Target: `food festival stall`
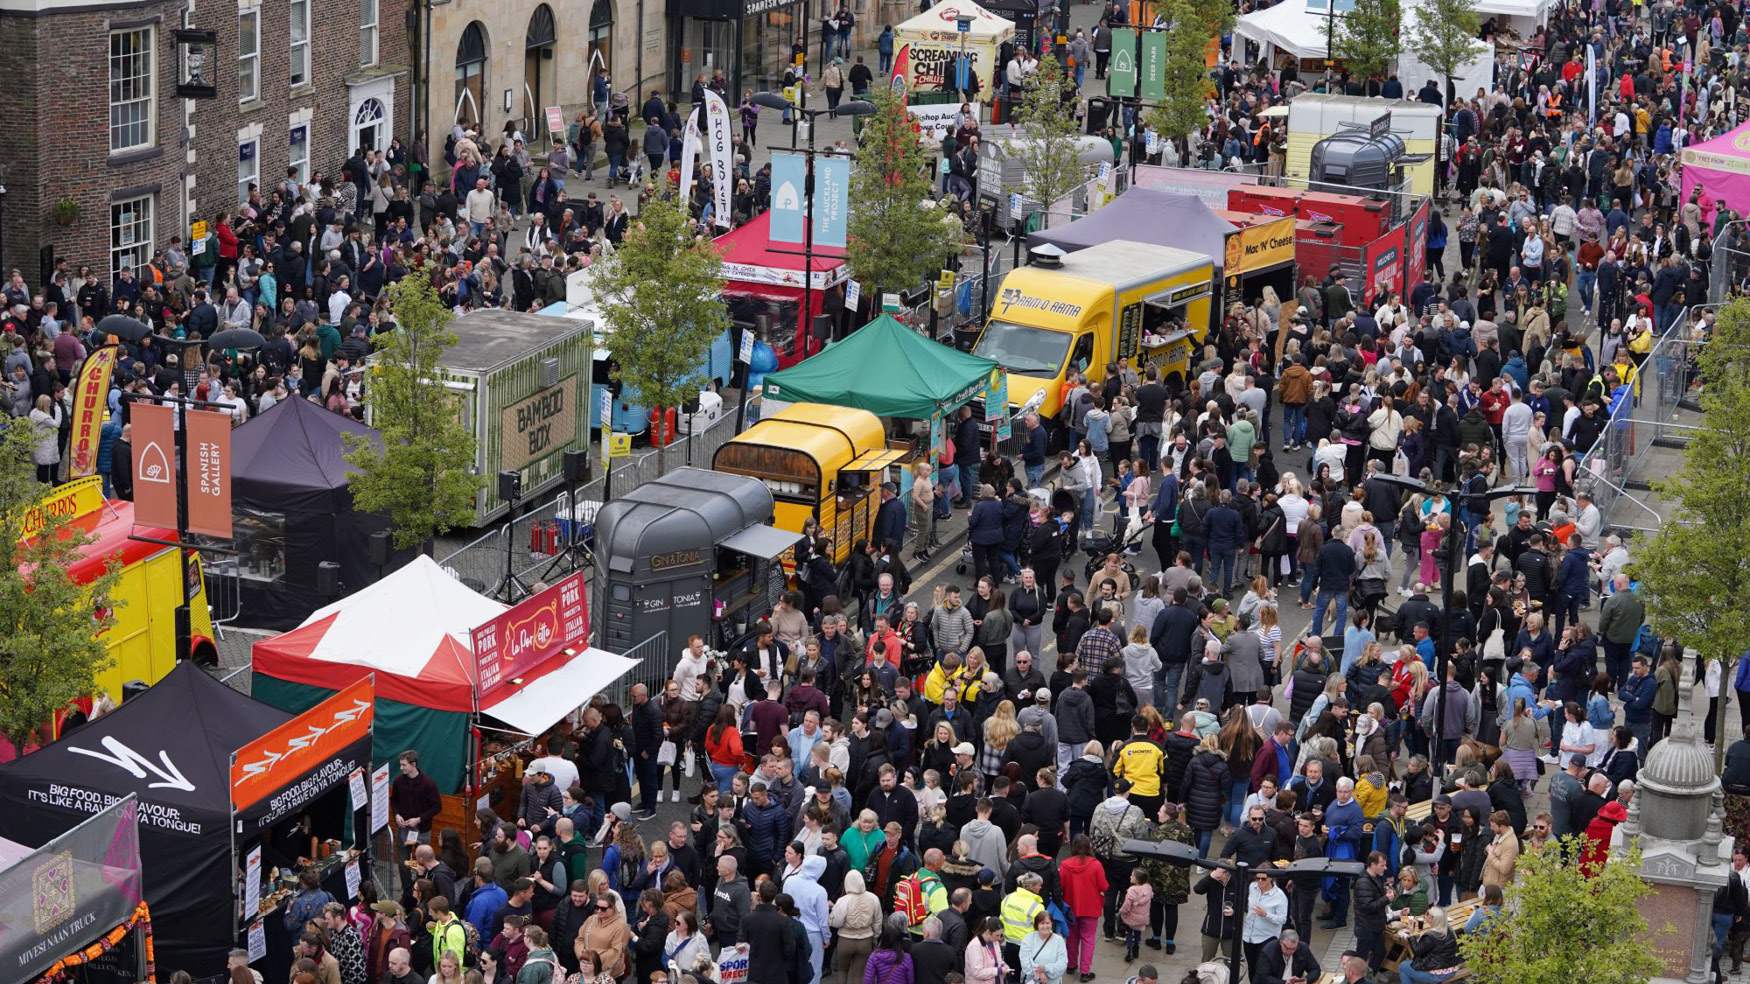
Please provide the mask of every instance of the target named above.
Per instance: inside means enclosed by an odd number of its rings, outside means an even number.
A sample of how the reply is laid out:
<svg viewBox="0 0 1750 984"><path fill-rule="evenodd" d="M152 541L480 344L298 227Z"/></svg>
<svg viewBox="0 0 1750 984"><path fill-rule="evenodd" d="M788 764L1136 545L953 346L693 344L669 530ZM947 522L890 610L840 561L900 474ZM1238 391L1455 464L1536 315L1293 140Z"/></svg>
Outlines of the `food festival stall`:
<svg viewBox="0 0 1750 984"><path fill-rule="evenodd" d="M894 30L895 50L904 49L905 57L895 62L904 69L906 83L911 90L942 90L953 87L957 62L963 54L970 59L978 81L980 100L989 104L996 97L993 77L1001 47L1016 37L1016 24L968 0L954 0L938 4L899 24ZM969 31L960 31L958 22L963 16L970 20Z"/></svg>
<svg viewBox="0 0 1750 984"><path fill-rule="evenodd" d="M740 332L755 330L759 316L770 318L770 334L762 340L770 345L780 368L787 368L822 350L826 341L813 332L814 316L824 313L835 315L844 307L844 285L850 276L842 249L815 244L810 259L793 243L774 243L771 238L771 211L713 240L722 254L722 272L726 282L723 293L735 331L731 333L739 346ZM811 289L804 290L804 268L811 269ZM808 311L801 310L806 299Z"/></svg>
<svg viewBox="0 0 1750 984"><path fill-rule="evenodd" d="M0 965L8 968L8 980L57 984L67 981L109 984L153 979L153 943L150 908L143 898L139 835L139 805L135 796L127 795L34 850L10 841L0 841L0 925L8 930L0 936Z"/></svg>
<svg viewBox="0 0 1750 984"><path fill-rule="evenodd" d="M309 706L350 681L375 674L377 728L372 762L384 773L404 749L419 751L421 770L432 777L444 799L437 825L465 831L482 796L496 808L515 810L521 773L507 752L546 730L630 670L637 661L587 646L589 628L584 574L573 574L510 609L472 590L422 555L380 582L313 613L300 628L254 646L254 693L268 703L290 711Z"/></svg>
<svg viewBox="0 0 1750 984"><path fill-rule="evenodd" d="M802 536L773 526L774 495L761 478L681 467L603 505L596 517L597 559L595 589L603 612L602 639L605 646L628 647L665 631L677 651L692 634L701 635L712 648L725 649L739 642L753 624L769 614L786 585L780 560Z"/></svg>
<svg viewBox="0 0 1750 984"><path fill-rule="evenodd" d="M372 722L369 679L300 715L289 714L240 693L186 661L149 689L52 744L0 768L0 836L26 843L42 843L130 794L138 796L140 853L158 960L199 977L222 971L229 949L247 946L266 978L282 978L289 963L289 935L274 907L284 895L283 883L263 885L259 880L276 867L291 878L310 870L336 899L353 898L370 855L360 833Z"/></svg>

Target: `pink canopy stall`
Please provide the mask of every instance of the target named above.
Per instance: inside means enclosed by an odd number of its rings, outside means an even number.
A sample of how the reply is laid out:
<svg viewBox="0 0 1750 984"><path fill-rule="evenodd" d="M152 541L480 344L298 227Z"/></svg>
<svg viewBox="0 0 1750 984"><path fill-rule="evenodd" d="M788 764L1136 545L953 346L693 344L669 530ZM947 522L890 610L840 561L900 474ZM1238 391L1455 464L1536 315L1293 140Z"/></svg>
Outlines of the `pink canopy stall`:
<svg viewBox="0 0 1750 984"><path fill-rule="evenodd" d="M1746 123L1715 138L1681 150L1681 191L1685 202L1698 186L1701 191L1700 202L1704 224L1712 225L1715 209L1722 205L1735 209L1741 214L1750 213L1750 123Z"/></svg>

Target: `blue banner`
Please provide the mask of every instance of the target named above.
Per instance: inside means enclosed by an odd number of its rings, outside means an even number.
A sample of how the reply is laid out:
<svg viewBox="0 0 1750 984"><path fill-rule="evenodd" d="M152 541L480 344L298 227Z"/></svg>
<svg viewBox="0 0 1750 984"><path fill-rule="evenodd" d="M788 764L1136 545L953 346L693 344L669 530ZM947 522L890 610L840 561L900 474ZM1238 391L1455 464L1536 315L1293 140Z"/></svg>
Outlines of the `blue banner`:
<svg viewBox="0 0 1750 984"><path fill-rule="evenodd" d="M806 157L799 153L773 152L771 159L771 204L770 241L801 244L804 240L805 193Z"/></svg>
<svg viewBox="0 0 1750 984"><path fill-rule="evenodd" d="M815 161L815 184L813 208L813 237L815 245L842 249L846 247L848 220L848 197L851 162L849 157L818 155ZM774 186L778 179L774 170Z"/></svg>

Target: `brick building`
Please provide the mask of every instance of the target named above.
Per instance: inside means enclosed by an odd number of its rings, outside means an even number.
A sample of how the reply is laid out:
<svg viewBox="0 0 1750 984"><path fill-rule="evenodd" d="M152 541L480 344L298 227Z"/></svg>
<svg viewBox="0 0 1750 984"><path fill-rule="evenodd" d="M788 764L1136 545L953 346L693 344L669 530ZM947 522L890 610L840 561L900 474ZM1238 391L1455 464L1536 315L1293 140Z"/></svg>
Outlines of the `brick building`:
<svg viewBox="0 0 1750 984"><path fill-rule="evenodd" d="M251 182L270 189L292 167L332 174L358 144L386 148L393 136L410 136L409 42L405 16L410 0L358 0L323 4L308 0L151 0L135 3L80 3L75 0L0 0L0 150L5 192L0 208L0 265L20 268L34 287L58 258L112 277L122 264L143 265L176 234L188 240L190 223L237 207ZM211 31L215 37L203 56L189 57L176 32L189 29ZM177 89L195 70L215 89L212 98L183 99Z"/></svg>

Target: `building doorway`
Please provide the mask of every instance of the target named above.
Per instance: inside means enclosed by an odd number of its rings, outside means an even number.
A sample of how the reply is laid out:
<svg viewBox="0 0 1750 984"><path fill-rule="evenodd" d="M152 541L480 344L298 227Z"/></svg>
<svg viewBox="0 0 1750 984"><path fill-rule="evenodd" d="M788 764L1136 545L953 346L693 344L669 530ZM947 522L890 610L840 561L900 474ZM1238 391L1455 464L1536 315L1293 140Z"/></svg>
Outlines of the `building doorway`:
<svg viewBox="0 0 1750 984"><path fill-rule="evenodd" d="M457 50L455 70L455 101L454 123L463 124L484 125L485 81L489 49L483 24L476 21L470 23L462 34Z"/></svg>
<svg viewBox="0 0 1750 984"><path fill-rule="evenodd" d="M543 2L535 10L528 24L525 40L525 112L529 122L524 128L526 134L545 130L544 111L546 106L559 104L556 76L556 25L553 9Z"/></svg>

